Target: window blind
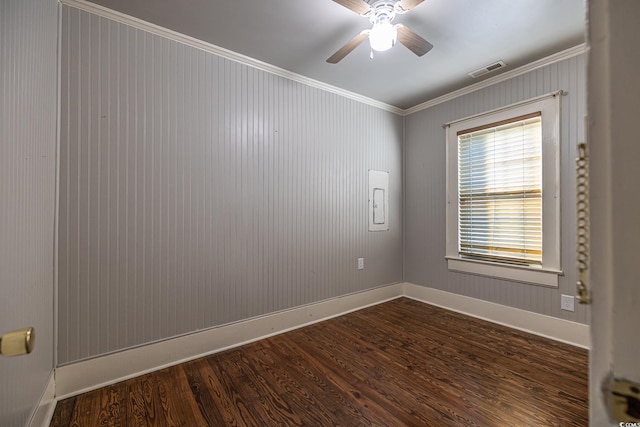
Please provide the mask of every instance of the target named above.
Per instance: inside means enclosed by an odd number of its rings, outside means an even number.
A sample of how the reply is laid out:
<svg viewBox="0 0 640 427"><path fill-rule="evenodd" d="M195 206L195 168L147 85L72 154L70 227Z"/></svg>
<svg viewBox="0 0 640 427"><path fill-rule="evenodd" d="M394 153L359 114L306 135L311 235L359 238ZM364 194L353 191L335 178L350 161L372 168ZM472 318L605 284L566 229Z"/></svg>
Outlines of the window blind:
<svg viewBox="0 0 640 427"><path fill-rule="evenodd" d="M459 256L528 265L542 264L542 144L541 113L539 112L482 127L458 132L458 163Z"/></svg>

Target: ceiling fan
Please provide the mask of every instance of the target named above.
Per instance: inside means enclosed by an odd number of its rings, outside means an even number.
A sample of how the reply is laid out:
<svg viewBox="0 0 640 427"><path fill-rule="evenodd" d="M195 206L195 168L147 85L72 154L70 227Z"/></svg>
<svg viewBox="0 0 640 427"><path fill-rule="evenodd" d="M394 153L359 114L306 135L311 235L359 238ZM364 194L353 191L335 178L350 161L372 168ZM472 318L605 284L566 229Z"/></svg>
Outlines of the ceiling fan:
<svg viewBox="0 0 640 427"><path fill-rule="evenodd" d="M369 19L372 25L371 29L365 30L358 34L329 58L326 61L333 64L337 63L369 37L371 48L371 58L373 58L373 51L384 51L390 49L398 41L418 56L422 56L432 49L433 45L406 27L400 24L392 25L391 23L397 14L404 14L425 0L379 0L369 3L364 0L332 0L337 3Z"/></svg>

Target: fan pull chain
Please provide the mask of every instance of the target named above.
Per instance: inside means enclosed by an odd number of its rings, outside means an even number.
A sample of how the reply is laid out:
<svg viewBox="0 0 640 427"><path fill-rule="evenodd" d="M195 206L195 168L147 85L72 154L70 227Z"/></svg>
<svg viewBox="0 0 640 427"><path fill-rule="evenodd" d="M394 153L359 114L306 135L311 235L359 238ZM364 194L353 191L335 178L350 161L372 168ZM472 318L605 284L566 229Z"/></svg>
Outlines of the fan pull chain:
<svg viewBox="0 0 640 427"><path fill-rule="evenodd" d="M589 163L586 143L578 143L578 156L576 160L576 176L577 180L576 185L577 211L577 246L576 250L577 254L577 265L579 274L579 278L577 282L577 298L580 304L591 304L591 296L586 284L586 273L588 269L589 257L589 173L588 167Z"/></svg>

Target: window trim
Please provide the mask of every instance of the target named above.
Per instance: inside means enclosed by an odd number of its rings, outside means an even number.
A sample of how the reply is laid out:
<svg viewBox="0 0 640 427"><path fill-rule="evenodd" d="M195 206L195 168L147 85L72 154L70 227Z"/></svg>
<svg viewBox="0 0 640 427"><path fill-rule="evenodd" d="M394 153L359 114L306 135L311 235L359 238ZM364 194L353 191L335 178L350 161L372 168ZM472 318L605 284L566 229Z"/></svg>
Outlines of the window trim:
<svg viewBox="0 0 640 427"><path fill-rule="evenodd" d="M446 257L449 270L558 288L558 276L563 274L561 269L560 163L560 102L562 90L550 94L452 122L444 125L446 133L446 163L447 167L446 184L447 201L446 206ZM542 227L543 241L542 245L543 257L541 266L520 266L490 261L460 258L458 249L458 131L474 128L533 113L538 111L542 112L542 170L543 210Z"/></svg>

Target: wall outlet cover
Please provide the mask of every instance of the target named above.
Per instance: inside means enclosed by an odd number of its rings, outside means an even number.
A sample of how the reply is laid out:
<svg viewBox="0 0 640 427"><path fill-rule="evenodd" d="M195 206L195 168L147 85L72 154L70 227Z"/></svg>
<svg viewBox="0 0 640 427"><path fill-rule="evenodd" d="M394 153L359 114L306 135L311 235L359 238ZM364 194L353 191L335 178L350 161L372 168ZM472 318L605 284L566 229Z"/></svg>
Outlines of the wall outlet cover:
<svg viewBox="0 0 640 427"><path fill-rule="evenodd" d="M570 295L561 295L561 309L567 311L574 311L574 296Z"/></svg>

